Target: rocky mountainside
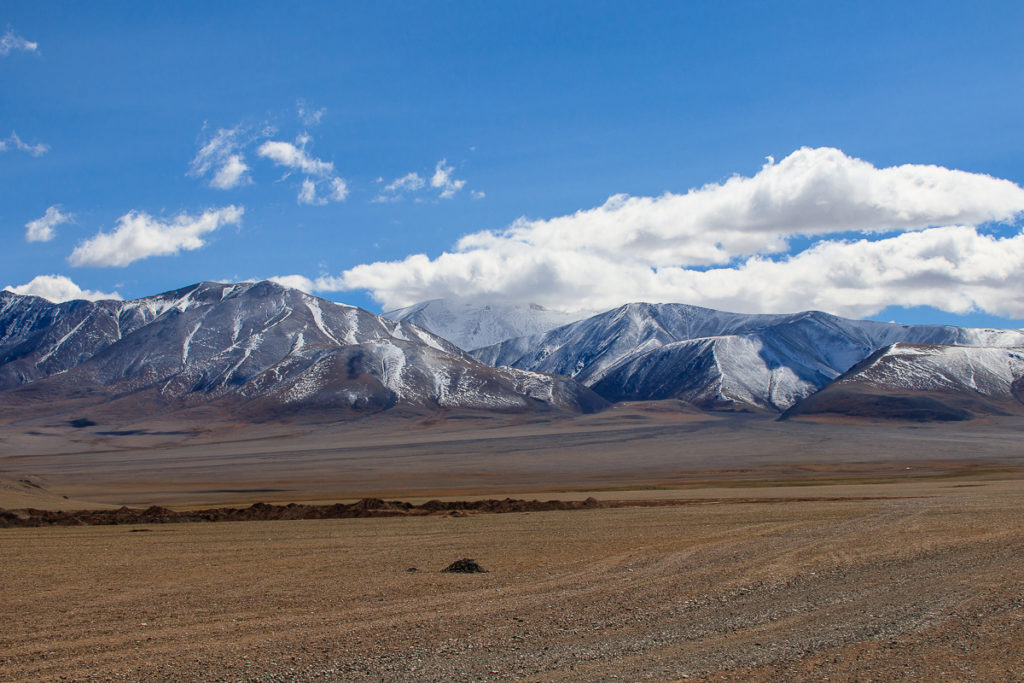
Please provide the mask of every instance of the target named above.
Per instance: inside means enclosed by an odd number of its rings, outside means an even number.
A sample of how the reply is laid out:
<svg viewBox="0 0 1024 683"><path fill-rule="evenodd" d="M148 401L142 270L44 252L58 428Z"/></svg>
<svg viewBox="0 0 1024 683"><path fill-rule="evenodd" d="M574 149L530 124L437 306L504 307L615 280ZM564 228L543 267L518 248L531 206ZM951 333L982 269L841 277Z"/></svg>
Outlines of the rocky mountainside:
<svg viewBox="0 0 1024 683"><path fill-rule="evenodd" d="M449 342L414 325L388 320L358 308L337 304L267 281L241 284L202 283L160 295L131 301L71 302L57 305L38 298L0 292L0 392L9 405L70 400L101 401L130 396L171 405L191 405L220 401L269 411L311 409L350 411L378 411L396 406L498 410L595 410L606 403L573 380L510 368L497 369L481 364Z"/></svg>
<svg viewBox="0 0 1024 683"><path fill-rule="evenodd" d="M1024 414L1024 349L928 345L899 343L880 349L836 380L791 408L784 417L833 414L870 417L894 417L923 420L961 420L980 415Z"/></svg>
<svg viewBox="0 0 1024 683"><path fill-rule="evenodd" d="M573 377L610 401L676 398L705 408L747 407L782 412L830 382L880 348L899 342L951 345L1002 347L1024 346L1024 333L1013 330L973 329L948 326L910 325L850 320L815 311L786 315L748 315L721 312L682 304L656 304L634 303L537 335L512 339L472 352L477 359L495 366L509 366Z"/></svg>
<svg viewBox="0 0 1024 683"><path fill-rule="evenodd" d="M524 305L512 304L480 304L436 299L384 313L383 318L411 323L428 330L466 350L487 346L512 338L534 335L581 319L589 315L585 313L573 314L550 310L535 304Z"/></svg>

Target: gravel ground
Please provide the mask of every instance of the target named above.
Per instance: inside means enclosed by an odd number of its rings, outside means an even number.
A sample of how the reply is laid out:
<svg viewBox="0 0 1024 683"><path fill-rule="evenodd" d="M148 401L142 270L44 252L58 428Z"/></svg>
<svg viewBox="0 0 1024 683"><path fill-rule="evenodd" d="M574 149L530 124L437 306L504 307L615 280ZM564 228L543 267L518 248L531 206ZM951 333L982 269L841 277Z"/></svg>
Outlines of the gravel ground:
<svg viewBox="0 0 1024 683"><path fill-rule="evenodd" d="M0 530L0 615L0 680L424 681L799 680L1024 680L1024 592L1020 571L1024 550L1023 481L937 481L870 487L847 485L803 488L800 497L888 495L884 500L816 500L433 517L220 523L131 526ZM450 574L438 570L463 557L474 558L488 573Z"/></svg>

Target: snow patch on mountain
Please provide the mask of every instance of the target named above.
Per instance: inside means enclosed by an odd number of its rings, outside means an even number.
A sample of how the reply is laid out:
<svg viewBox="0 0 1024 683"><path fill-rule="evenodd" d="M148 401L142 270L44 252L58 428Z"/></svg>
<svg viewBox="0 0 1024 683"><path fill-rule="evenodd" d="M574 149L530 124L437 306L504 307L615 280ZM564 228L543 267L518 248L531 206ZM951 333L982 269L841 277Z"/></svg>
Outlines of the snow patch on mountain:
<svg viewBox="0 0 1024 683"><path fill-rule="evenodd" d="M821 388L878 349L897 342L991 346L1024 346L1024 334L1017 330L974 329L929 325L907 325L846 319L816 311L779 315L750 315L722 312L688 305L633 303L544 333L509 340L471 352L473 356L489 365L514 367L573 377L610 401L679 399L710 408L737 404L781 412Z"/></svg>
<svg viewBox="0 0 1024 683"><path fill-rule="evenodd" d="M528 390L519 390L519 375L483 366L447 340L407 322L395 322L354 307L333 303L269 282L235 284L205 283L134 301L68 302L63 305L4 292L0 301L0 392L34 388L24 396L80 395L83 386L100 400L105 393L121 396L152 390L164 400L193 404L230 398L290 405L382 411L400 403L407 406L517 410L554 409L597 409L606 404L590 391L562 377L538 376Z"/></svg>
<svg viewBox="0 0 1024 683"><path fill-rule="evenodd" d="M591 312L570 313L550 310L535 304L483 303L437 299L383 313L383 317L393 320L408 322L430 331L448 340L463 349L469 350L491 345L507 339L537 334L587 317Z"/></svg>

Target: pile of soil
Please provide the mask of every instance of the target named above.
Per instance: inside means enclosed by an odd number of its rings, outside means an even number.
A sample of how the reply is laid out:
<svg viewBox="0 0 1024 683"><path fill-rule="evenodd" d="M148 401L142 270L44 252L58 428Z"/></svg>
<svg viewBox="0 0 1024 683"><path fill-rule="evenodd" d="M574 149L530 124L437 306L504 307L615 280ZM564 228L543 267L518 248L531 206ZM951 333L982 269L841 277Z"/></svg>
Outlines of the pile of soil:
<svg viewBox="0 0 1024 683"><path fill-rule="evenodd" d="M158 506L136 509L123 506L115 510L52 511L30 508L14 510L0 509L0 528L21 527L131 524L152 524L190 522L319 519L405 516L463 513L497 513L584 509L602 507L601 503L591 497L584 501L497 499L473 501L446 501L434 500L418 505L402 501L386 501L374 498L366 498L351 504L315 505L294 504L276 505L259 502L244 508L223 507L186 511L177 511Z"/></svg>
<svg viewBox="0 0 1024 683"><path fill-rule="evenodd" d="M11 510L0 508L0 528L23 527L97 525L129 525L200 522L295 520L440 515L461 516L471 514L581 510L605 508L705 505L725 502L721 500L700 499L614 500L599 501L591 497L582 501L503 499L489 499L473 501L446 501L434 500L418 505L403 501L386 501L374 498L366 498L351 504L312 505L298 504L276 505L259 502L243 508L226 507L179 511L157 506L140 509L123 506L114 510L98 510L58 511L29 508ZM815 497L793 498L729 498L728 503L771 503L838 500L871 500L879 497Z"/></svg>
<svg viewBox="0 0 1024 683"><path fill-rule="evenodd" d="M488 571L483 568L472 558L463 558L452 563L446 568L441 570L442 572L453 573L485 573Z"/></svg>

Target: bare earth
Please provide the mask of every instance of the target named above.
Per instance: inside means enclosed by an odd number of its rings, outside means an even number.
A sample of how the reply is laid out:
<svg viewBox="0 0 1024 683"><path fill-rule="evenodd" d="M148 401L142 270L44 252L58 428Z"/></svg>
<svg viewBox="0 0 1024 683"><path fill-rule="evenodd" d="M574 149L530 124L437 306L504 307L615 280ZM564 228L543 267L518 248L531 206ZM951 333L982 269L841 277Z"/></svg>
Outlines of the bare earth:
<svg viewBox="0 0 1024 683"><path fill-rule="evenodd" d="M293 436L243 443L231 429L178 438L174 435L75 436L47 425L5 426L0 454L0 506L34 499L41 508L161 503L184 507L229 501L313 500L383 491L419 495L550 492L541 498L595 497L606 500L682 497L707 504L457 516L0 529L0 680L534 680L1024 680L1024 585L1020 579L1024 551L1024 485L1019 429L1014 423L916 427L788 426L766 421L712 421L685 415L619 416L588 417L590 424L504 424L490 431L421 424L419 432L340 430L295 427ZM476 558L488 574L445 574L438 570L461 557ZM619 421L641 425L632 440Z"/></svg>

